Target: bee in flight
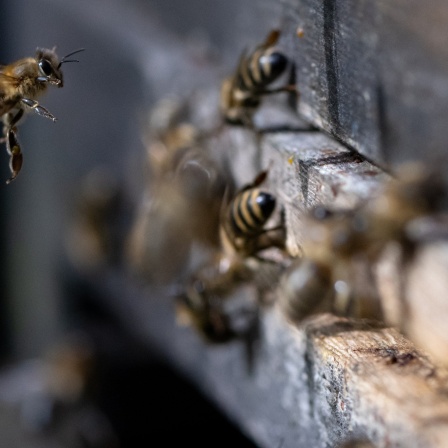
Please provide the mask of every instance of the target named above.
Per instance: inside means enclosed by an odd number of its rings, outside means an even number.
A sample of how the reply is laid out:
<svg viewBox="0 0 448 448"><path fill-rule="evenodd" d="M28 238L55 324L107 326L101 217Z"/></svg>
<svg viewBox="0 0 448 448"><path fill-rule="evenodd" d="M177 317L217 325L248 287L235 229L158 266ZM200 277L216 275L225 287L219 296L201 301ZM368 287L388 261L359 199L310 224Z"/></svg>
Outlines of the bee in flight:
<svg viewBox="0 0 448 448"><path fill-rule="evenodd" d="M295 86L288 85L270 89L267 87L278 79L285 71L288 64L288 58L275 47L280 35L279 30L272 30L264 42L248 55L245 50L241 55L238 66L234 74L223 80L221 87L221 98L220 102L222 114L227 122L231 124L241 124L249 127L253 127L252 117L261 102L261 98L265 95L283 92L296 92Z"/></svg>
<svg viewBox="0 0 448 448"><path fill-rule="evenodd" d="M56 118L35 99L44 93L49 85L63 87L63 74L61 70L61 64L69 62L79 62L76 60L67 58L85 49L80 49L68 54L60 60L55 52L55 48L51 49L37 48L35 57L24 58L5 66L0 66L0 115L4 124L2 141L6 143L6 148L10 158L10 167L12 176L5 182L9 183L16 178L22 167L23 158L20 145L17 136L17 124L26 112L33 110L39 115L50 119L54 122Z"/></svg>

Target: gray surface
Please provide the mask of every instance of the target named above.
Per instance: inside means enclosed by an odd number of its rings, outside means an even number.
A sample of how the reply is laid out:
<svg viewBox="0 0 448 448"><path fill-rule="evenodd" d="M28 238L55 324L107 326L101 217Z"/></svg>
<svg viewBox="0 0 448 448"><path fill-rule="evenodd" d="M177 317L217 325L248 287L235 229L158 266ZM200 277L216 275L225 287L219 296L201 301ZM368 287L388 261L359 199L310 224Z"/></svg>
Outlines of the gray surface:
<svg viewBox="0 0 448 448"><path fill-rule="evenodd" d="M377 162L396 164L411 158L430 160L442 157L442 163L447 164L446 150L447 140L443 117L447 115L448 73L446 50L448 6L444 1L434 0L424 5L415 1L390 2L386 1L323 1L306 0L281 2L287 35L284 39L286 48L292 53L297 64L297 79L303 97L298 109L314 123ZM304 37L300 39L294 34L298 26L304 30Z"/></svg>

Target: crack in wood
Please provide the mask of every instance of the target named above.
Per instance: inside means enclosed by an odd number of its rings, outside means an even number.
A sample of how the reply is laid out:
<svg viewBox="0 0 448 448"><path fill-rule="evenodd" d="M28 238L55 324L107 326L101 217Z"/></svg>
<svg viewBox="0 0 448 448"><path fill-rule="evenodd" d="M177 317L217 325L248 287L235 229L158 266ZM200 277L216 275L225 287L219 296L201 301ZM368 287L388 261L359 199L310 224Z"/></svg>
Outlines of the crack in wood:
<svg viewBox="0 0 448 448"><path fill-rule="evenodd" d="M339 85L338 62L336 31L337 21L336 4L336 0L323 0L323 34L324 42L325 70L328 92L328 99L327 104L329 121L332 133L342 137L343 133L343 129L340 123L339 110Z"/></svg>

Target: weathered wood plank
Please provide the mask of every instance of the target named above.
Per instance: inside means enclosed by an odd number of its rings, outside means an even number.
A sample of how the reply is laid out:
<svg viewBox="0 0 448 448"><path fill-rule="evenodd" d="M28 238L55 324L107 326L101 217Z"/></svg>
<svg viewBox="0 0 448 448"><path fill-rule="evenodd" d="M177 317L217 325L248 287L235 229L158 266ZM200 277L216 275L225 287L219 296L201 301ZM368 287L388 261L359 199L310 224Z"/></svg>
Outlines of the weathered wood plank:
<svg viewBox="0 0 448 448"><path fill-rule="evenodd" d="M323 431L335 419L339 421L339 429L349 429L355 431L358 426L367 428L368 438L377 446L421 447L446 446L448 431L446 420L448 409L448 402L440 399L446 392L446 372L439 370L407 340L393 329L371 328L326 316L322 316L305 328L309 339L308 354L313 363L311 379L316 395L326 399L315 401L317 415Z"/></svg>
<svg viewBox="0 0 448 448"><path fill-rule="evenodd" d="M284 31L287 50L292 54L297 70L297 80L301 96L298 108L299 112L317 126L365 155L379 162L383 160L378 123L377 86L377 31L378 12L374 2L339 2L331 0L316 1L310 0L296 3L283 11L285 19ZM296 31L299 26L303 31L303 38L298 38Z"/></svg>
<svg viewBox="0 0 448 448"><path fill-rule="evenodd" d="M300 251L300 244L304 239L307 232L304 216L310 208L318 204L326 206L332 209L351 209L359 205L370 197L382 184L389 177L385 173L332 139L321 133L315 132L309 133L287 133L267 136L262 144L263 152L263 166L271 168L272 174L270 180L272 187L285 207L286 226L288 230L288 247L292 255L298 255Z"/></svg>
<svg viewBox="0 0 448 448"><path fill-rule="evenodd" d="M196 333L176 324L172 301L159 290L140 289L115 272L91 278L90 286L95 292L94 297L119 317L139 339L155 348L203 390L247 434L261 447L269 448L281 444L285 447L306 446L320 447L335 446L353 438L371 441L376 447L429 448L446 446L448 410L448 402L442 398L446 393L446 371L437 367L410 342L395 330L370 322L355 321L326 314L308 320L300 326L289 326L275 307L263 309L260 334L252 366L248 369L245 346L237 341L221 346L206 345Z"/></svg>
<svg viewBox="0 0 448 448"><path fill-rule="evenodd" d="M287 54L293 58L297 69L297 83L302 96L298 106L299 113L314 124L378 163L389 163L393 165L412 158L429 161L442 157L445 165L447 140L443 128L447 113L448 71L446 48L448 6L442 0L432 0L424 6L416 1L404 1L394 2L317 0L285 1L277 4L277 12L283 31L282 43ZM297 37L297 28L303 29L303 38Z"/></svg>

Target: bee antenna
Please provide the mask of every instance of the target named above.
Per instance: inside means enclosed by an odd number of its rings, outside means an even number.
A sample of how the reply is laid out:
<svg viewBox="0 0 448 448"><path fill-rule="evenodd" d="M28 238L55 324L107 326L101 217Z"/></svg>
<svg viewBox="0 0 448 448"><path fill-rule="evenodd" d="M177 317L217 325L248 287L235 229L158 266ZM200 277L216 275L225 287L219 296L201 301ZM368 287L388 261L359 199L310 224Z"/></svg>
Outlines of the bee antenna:
<svg viewBox="0 0 448 448"><path fill-rule="evenodd" d="M79 62L79 60L73 59L65 59L68 58L68 57L80 52L85 51L84 47L80 49L76 50L64 56L59 63L57 68L59 69L60 67L63 63L72 62Z"/></svg>

